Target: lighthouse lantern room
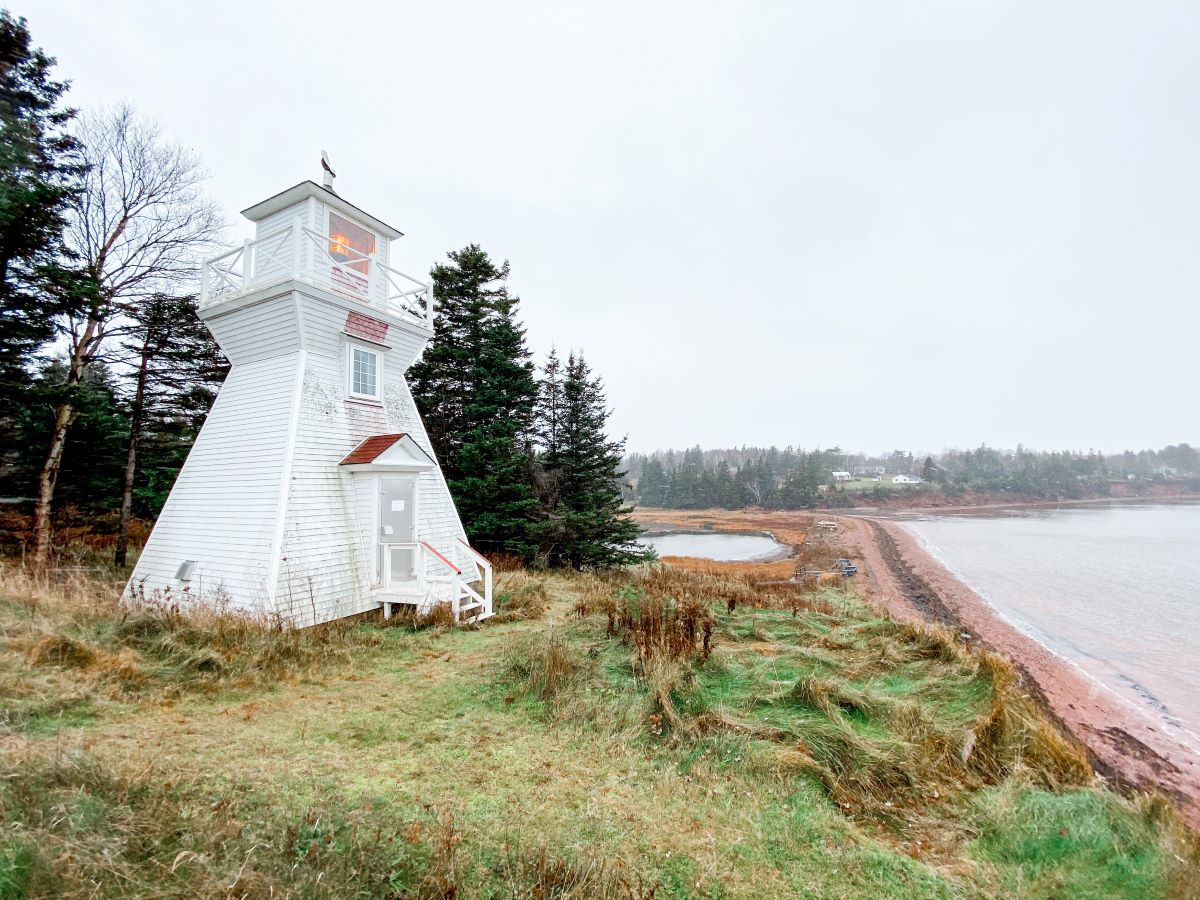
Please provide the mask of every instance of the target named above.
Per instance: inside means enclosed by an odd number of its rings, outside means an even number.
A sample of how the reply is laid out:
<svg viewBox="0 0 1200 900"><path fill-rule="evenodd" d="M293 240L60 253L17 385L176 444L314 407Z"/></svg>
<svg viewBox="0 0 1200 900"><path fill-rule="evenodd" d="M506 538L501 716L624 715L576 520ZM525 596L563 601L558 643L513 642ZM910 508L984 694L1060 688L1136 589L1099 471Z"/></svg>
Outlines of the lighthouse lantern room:
<svg viewBox="0 0 1200 900"><path fill-rule="evenodd" d="M127 594L152 601L206 604L276 618L300 627L380 608L389 616L402 603L424 611L439 603L449 604L457 621L477 621L492 615L492 567L469 544L404 375L433 334L432 286L391 266L390 245L402 233L340 197L332 188L332 171L325 160L325 186L307 180L251 207L242 213L257 226L255 238L204 263L199 314L233 365L133 571Z"/></svg>

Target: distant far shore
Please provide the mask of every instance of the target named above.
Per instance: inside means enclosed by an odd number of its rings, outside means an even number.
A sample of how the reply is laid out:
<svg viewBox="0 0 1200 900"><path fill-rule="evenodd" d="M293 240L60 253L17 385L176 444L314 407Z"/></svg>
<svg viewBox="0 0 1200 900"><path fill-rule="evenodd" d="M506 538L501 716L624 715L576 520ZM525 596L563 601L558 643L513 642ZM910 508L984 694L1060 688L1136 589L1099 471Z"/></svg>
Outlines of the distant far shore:
<svg viewBox="0 0 1200 900"><path fill-rule="evenodd" d="M1027 508L1066 508L1112 504L1119 505L1186 503L1200 501L1200 493L1188 491L1165 491L1161 493L1069 499L1012 498L983 502L959 503L952 505L875 506L855 507L826 511L832 514L872 517L881 517L929 514L944 515L997 512ZM997 495L975 495L980 497Z"/></svg>
<svg viewBox="0 0 1200 900"><path fill-rule="evenodd" d="M1159 503L1200 500L1200 491L1196 490L1194 482L1151 483L1145 482L1118 483L1109 483L1107 494L1095 493L1079 497L1053 497L998 491L984 491L950 495L928 490L889 490L884 498L865 491L842 491L824 494L817 506L796 509L750 506L726 511L759 512L776 514L816 514L887 515L891 513L950 513L983 509L998 509L1022 507L1063 507L1079 504L1130 503L1144 502ZM637 511L660 511L671 514L698 513L704 510L643 506L636 506Z"/></svg>

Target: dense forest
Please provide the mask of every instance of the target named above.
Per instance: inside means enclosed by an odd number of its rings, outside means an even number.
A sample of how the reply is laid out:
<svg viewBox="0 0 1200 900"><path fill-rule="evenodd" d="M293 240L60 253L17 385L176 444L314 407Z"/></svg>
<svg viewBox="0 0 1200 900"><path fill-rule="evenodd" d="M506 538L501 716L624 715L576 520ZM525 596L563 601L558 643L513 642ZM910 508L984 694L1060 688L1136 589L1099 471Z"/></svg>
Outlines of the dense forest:
<svg viewBox="0 0 1200 900"><path fill-rule="evenodd" d="M1138 490L1152 483L1171 483L1190 491L1200 491L1200 451L1184 443L1154 450L1105 454L1097 452L1039 452L1020 447L1011 451L982 446L974 450L952 450L916 457L909 451L896 450L884 455L850 454L838 448L809 451L790 447L672 450L626 456L628 497L643 505L687 509L757 506L786 509L853 506L866 500L886 500L898 489L957 497L972 493L1000 493L1048 499L1073 499L1108 496L1116 492L1118 483ZM910 476L920 482L897 486L890 480L897 475ZM849 482L835 480L834 471L851 475Z"/></svg>
<svg viewBox="0 0 1200 900"><path fill-rule="evenodd" d="M205 171L197 155L166 138L155 125L127 105L82 115L64 103L70 85L53 77L54 60L34 45L25 21L0 10L0 545L41 565L54 562L77 536L113 548L113 565L125 567L138 539L163 505L230 367L199 317L195 295L200 261L222 237L223 215L204 191ZM496 264L478 245L468 245L430 272L437 304L436 334L408 376L471 541L482 549L552 566L603 567L645 558L620 490L623 443L607 437L608 410L603 384L580 354L550 355L539 368L532 360L518 316L518 299L507 292L508 263Z"/></svg>

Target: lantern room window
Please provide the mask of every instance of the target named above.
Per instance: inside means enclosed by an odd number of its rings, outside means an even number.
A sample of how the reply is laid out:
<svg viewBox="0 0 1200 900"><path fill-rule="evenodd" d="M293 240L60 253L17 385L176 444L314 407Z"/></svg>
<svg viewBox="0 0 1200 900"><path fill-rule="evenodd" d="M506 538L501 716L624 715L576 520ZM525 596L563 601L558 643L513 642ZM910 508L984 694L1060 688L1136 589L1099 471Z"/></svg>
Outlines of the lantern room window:
<svg viewBox="0 0 1200 900"><path fill-rule="evenodd" d="M329 255L336 264L332 273L335 288L358 295L364 295L368 293L370 270L370 259L376 251L376 237L372 232L330 211L329 218Z"/></svg>
<svg viewBox="0 0 1200 900"><path fill-rule="evenodd" d="M376 247L375 235L368 230L351 222L331 211L329 218L330 255L337 261L366 276L369 270L369 258L374 255Z"/></svg>

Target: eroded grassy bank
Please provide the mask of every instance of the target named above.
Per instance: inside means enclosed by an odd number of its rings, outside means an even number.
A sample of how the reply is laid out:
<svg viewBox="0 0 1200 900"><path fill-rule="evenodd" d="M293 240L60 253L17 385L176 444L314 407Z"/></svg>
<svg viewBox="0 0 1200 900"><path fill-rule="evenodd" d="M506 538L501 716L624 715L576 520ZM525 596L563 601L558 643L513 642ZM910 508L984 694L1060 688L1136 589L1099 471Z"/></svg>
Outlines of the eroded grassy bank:
<svg viewBox="0 0 1200 900"><path fill-rule="evenodd" d="M390 627L364 621L296 633L219 616L119 608L113 587L86 581L35 582L8 568L0 581L2 728L0 896L539 896L1194 896L1200 889L1196 844L1161 800L1119 798L1095 781L1085 761L1021 694L1003 660L963 649L944 633L889 621L858 597L838 590L755 589L743 578L656 568L620 577L502 574L500 616L478 630Z"/></svg>

